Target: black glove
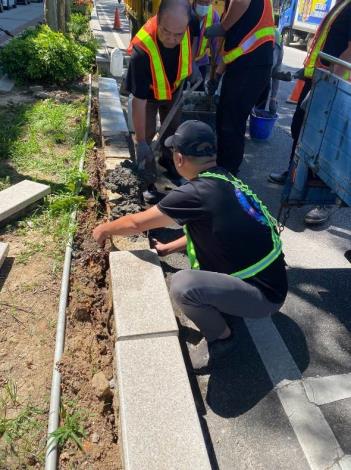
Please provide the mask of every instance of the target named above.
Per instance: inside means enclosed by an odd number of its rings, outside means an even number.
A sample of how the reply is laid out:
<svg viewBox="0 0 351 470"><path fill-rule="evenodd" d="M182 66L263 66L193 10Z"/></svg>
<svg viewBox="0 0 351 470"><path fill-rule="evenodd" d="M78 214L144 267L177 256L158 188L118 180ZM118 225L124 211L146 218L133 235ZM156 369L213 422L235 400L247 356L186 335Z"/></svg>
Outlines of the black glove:
<svg viewBox="0 0 351 470"><path fill-rule="evenodd" d="M220 78L221 76L218 74L216 74L216 77L207 81L206 84L206 92L208 96L212 96L215 95L217 89L219 84Z"/></svg>
<svg viewBox="0 0 351 470"><path fill-rule="evenodd" d="M141 170L145 169L146 164L154 159L153 153L150 147L146 142L147 141L142 141L138 143L137 143L135 148L136 152L136 161L138 169Z"/></svg>
<svg viewBox="0 0 351 470"><path fill-rule="evenodd" d="M206 28L204 35L206 38L223 37L224 37L226 32L221 24L222 23L218 23Z"/></svg>

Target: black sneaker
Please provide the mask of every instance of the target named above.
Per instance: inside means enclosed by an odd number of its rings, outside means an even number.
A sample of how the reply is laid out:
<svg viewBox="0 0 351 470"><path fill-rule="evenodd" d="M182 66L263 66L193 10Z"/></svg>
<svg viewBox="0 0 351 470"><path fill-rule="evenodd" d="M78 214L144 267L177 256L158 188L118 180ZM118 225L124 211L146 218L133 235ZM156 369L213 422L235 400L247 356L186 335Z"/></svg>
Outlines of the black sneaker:
<svg viewBox="0 0 351 470"><path fill-rule="evenodd" d="M212 342L208 342L204 337L197 345L189 345L189 353L194 372L197 374L206 373L210 372L213 368L215 362L227 356L230 352L233 347L233 333L228 338L221 340L219 339Z"/></svg>
<svg viewBox="0 0 351 470"><path fill-rule="evenodd" d="M272 183L283 185L286 183L288 175L288 171L285 171L281 173L274 173L276 172L271 173L268 177L268 181Z"/></svg>

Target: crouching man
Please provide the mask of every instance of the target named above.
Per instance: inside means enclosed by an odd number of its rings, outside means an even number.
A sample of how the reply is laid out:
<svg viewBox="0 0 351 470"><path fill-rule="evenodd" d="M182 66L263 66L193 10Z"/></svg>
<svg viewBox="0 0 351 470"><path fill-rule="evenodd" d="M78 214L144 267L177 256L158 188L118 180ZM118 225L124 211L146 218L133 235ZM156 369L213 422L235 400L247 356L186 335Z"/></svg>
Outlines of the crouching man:
<svg viewBox="0 0 351 470"><path fill-rule="evenodd" d="M141 213L125 216L115 221L98 225L92 234L101 246L110 235L133 235L143 231L169 226L175 222L183 226L185 235L175 241L165 244L157 242L155 247L161 257L186 248L192 269L180 271L173 276L170 290L171 296L188 318L192 320L205 337L195 348L189 349L194 370L198 371L211 368L216 358L227 353L232 346L232 332L222 314L251 318L261 318L277 312L284 302L287 292L287 281L284 258L275 220L264 205L252 191L238 179L216 164L216 149L214 133L208 125L199 121L187 121L178 128L175 134L166 140L165 145L172 149L175 168L188 182L172 191L157 205Z"/></svg>

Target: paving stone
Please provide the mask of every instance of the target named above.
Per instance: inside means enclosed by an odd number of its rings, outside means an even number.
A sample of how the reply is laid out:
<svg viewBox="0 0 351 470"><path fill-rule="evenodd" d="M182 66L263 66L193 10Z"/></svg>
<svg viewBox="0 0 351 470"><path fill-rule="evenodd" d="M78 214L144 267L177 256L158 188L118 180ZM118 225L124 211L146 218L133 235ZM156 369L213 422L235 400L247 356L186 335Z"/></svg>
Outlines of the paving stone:
<svg viewBox="0 0 351 470"><path fill-rule="evenodd" d="M9 244L7 243L0 242L0 269L7 256L9 249Z"/></svg>
<svg viewBox="0 0 351 470"><path fill-rule="evenodd" d="M106 158L117 159L121 159L125 160L131 158L129 148L125 148L114 146L108 146L104 148L104 153Z"/></svg>
<svg viewBox="0 0 351 470"><path fill-rule="evenodd" d="M46 185L28 180L24 180L19 183L12 186L0 192L0 222L14 215L42 198L50 193L50 187Z"/></svg>
<svg viewBox="0 0 351 470"><path fill-rule="evenodd" d="M178 335L178 328L158 257L154 250L135 250L110 253L110 265L114 313L116 324L116 334L117 340L122 340L143 335Z"/></svg>
<svg viewBox="0 0 351 470"><path fill-rule="evenodd" d="M121 133L129 133L125 120L123 112L100 113L101 131L104 136L112 136Z"/></svg>
<svg viewBox="0 0 351 470"><path fill-rule="evenodd" d="M4 75L0 80L0 93L7 93L11 91L14 87L15 83L13 80L9 79L7 75Z"/></svg>
<svg viewBox="0 0 351 470"><path fill-rule="evenodd" d="M125 341L118 341L116 345L118 383L124 464L126 470L152 469L157 470L186 470L193 469L210 470L210 465L197 413L177 337L165 337L147 338Z"/></svg>

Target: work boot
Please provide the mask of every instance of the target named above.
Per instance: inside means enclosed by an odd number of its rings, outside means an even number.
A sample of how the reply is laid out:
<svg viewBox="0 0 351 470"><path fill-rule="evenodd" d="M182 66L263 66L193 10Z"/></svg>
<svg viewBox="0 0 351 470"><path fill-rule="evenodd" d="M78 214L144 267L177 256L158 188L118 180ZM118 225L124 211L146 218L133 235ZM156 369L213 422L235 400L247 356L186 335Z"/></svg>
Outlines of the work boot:
<svg viewBox="0 0 351 470"><path fill-rule="evenodd" d="M287 179L288 175L288 171L285 171L281 173L272 172L268 177L268 181L272 183L283 185L284 185Z"/></svg>
<svg viewBox="0 0 351 470"><path fill-rule="evenodd" d="M218 339L214 341L209 342L204 338L196 345L189 344L189 353L194 372L198 374L207 373L211 371L213 367L215 362L223 358L228 355L231 350L233 346L233 333L228 338L224 339Z"/></svg>
<svg viewBox="0 0 351 470"><path fill-rule="evenodd" d="M159 192L156 187L155 185L150 185L147 190L143 192L143 196L145 204L154 205L161 201L165 195L164 194Z"/></svg>
<svg viewBox="0 0 351 470"><path fill-rule="evenodd" d="M308 225L318 225L326 222L329 218L329 209L324 206L320 206L311 210L305 215L304 220L305 224Z"/></svg>

